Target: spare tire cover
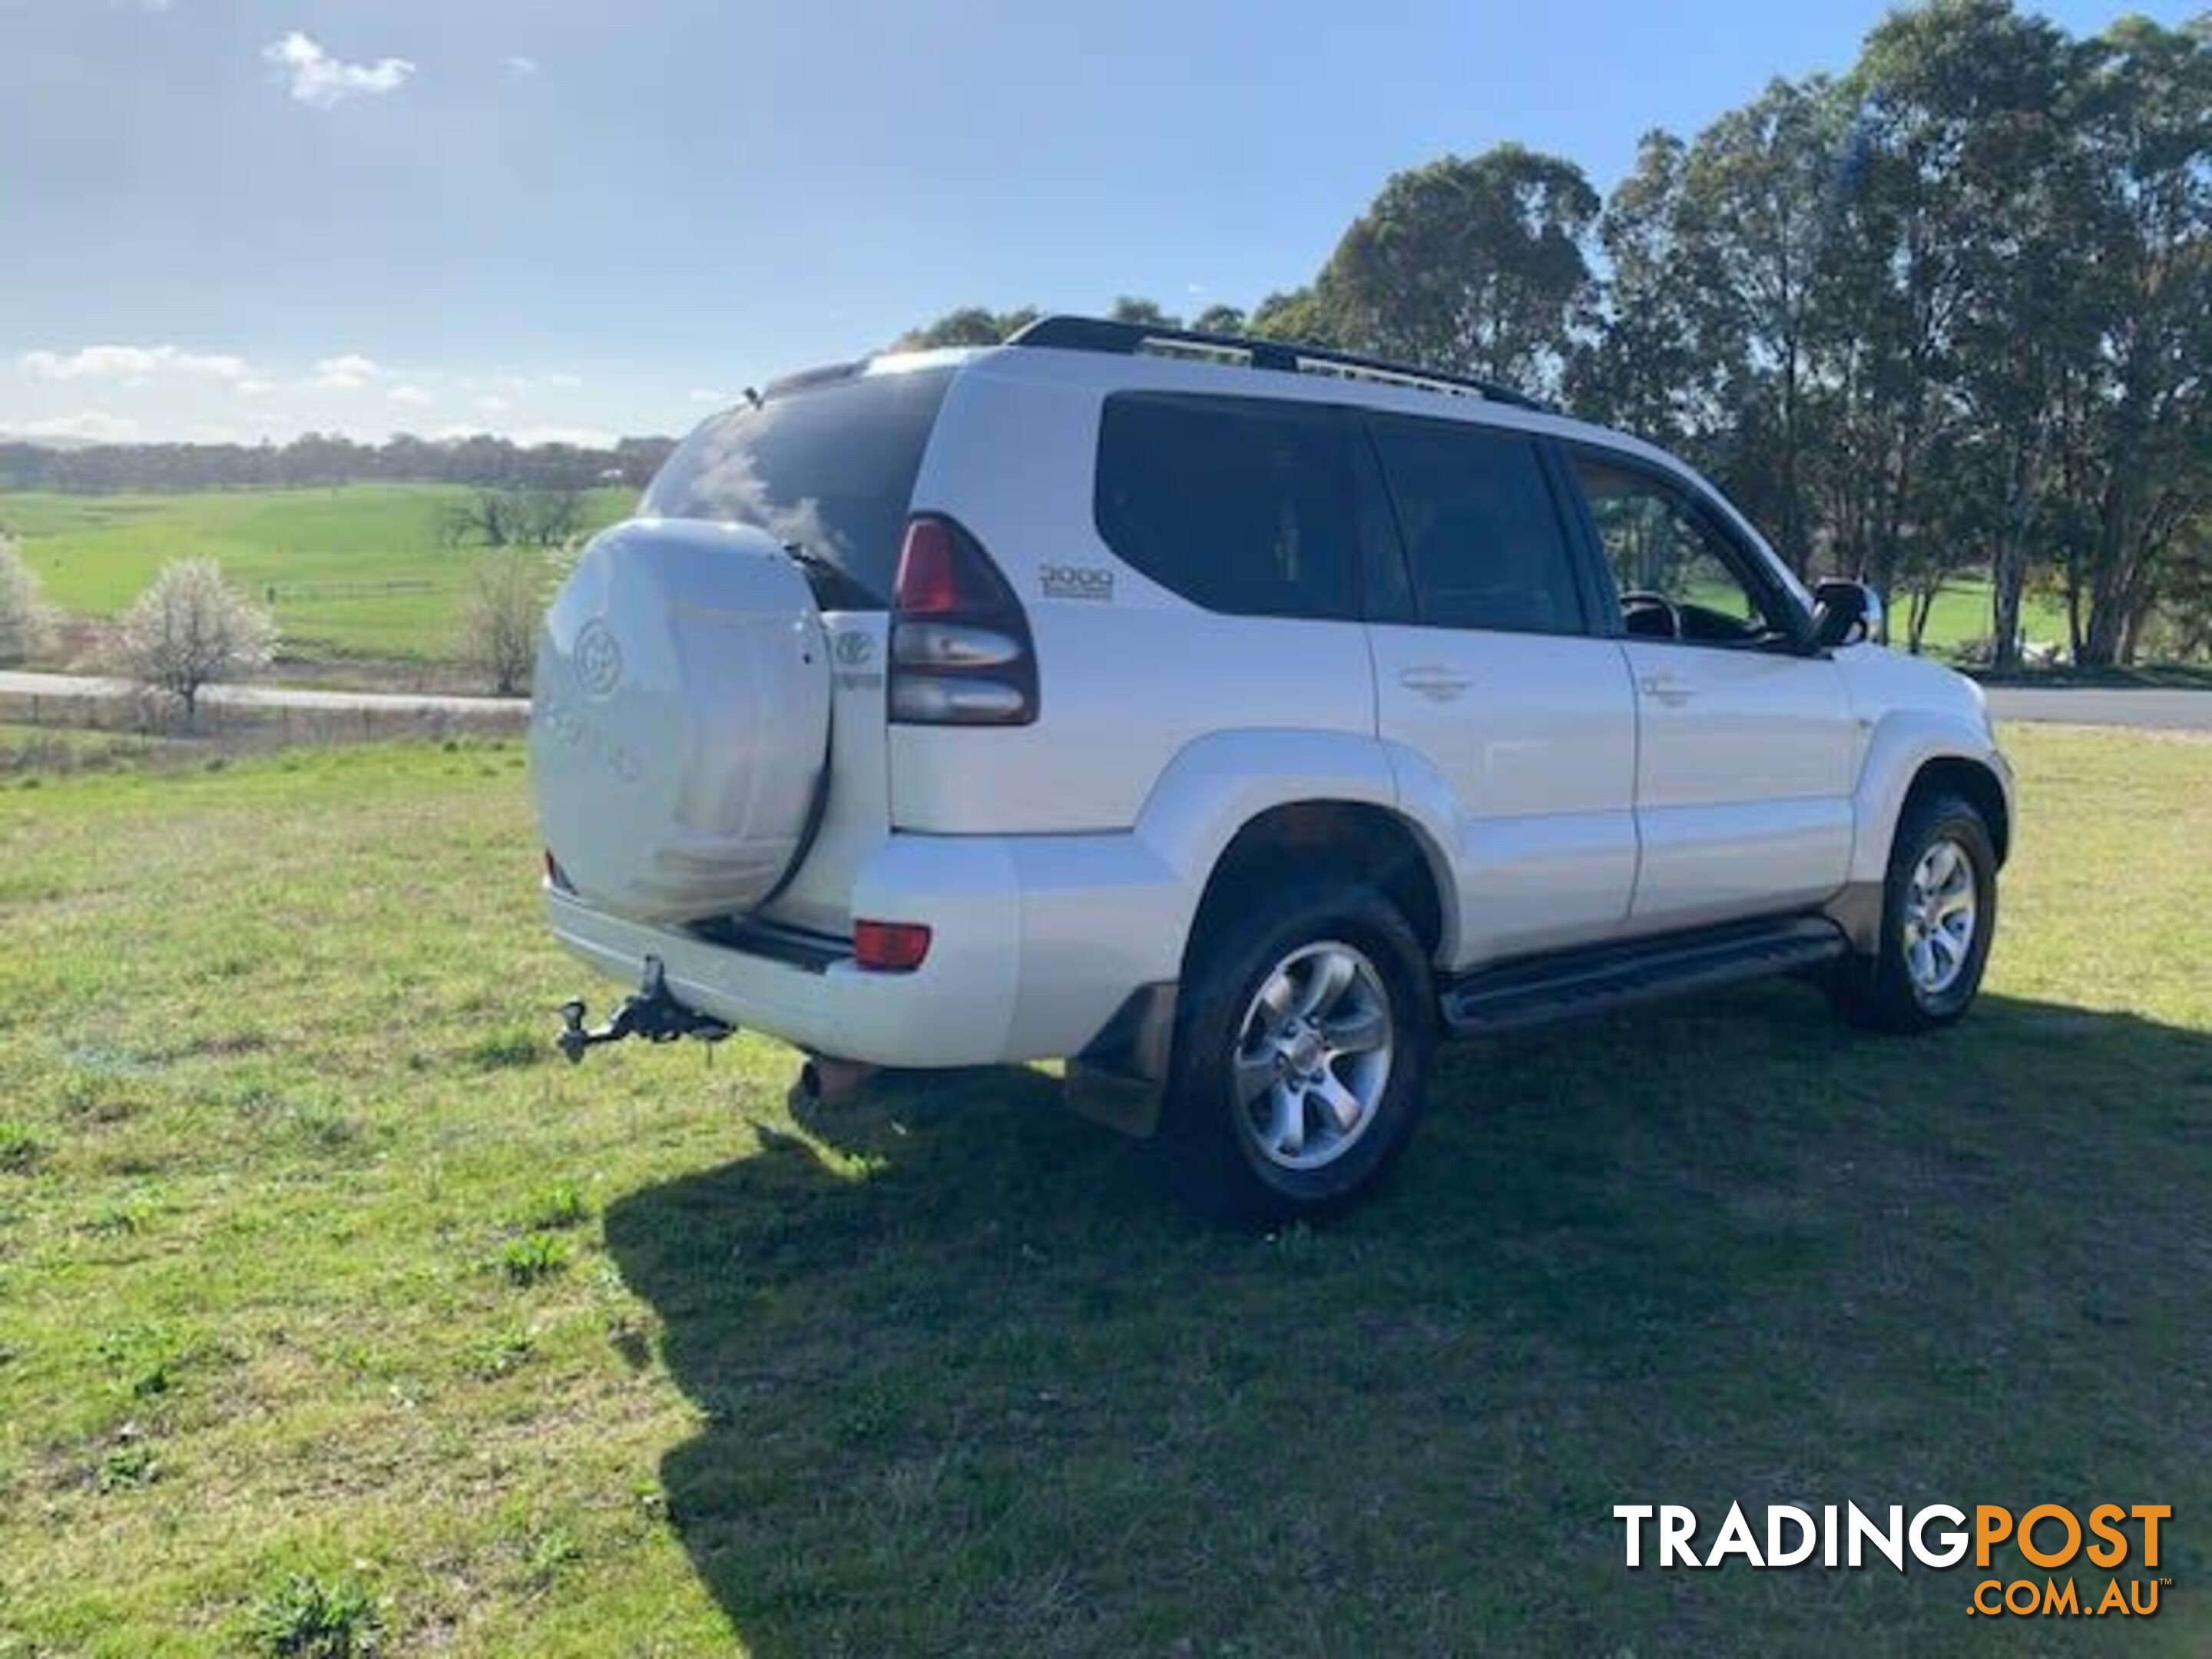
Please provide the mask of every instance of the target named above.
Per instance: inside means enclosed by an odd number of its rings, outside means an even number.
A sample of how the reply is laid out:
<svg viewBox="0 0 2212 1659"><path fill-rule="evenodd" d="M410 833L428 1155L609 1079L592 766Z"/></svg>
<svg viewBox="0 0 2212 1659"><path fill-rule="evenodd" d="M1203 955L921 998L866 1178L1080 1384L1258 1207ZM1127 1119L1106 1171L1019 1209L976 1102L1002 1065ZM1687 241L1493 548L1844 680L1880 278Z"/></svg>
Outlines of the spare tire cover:
<svg viewBox="0 0 2212 1659"><path fill-rule="evenodd" d="M544 844L570 885L593 903L641 921L674 921L742 913L770 895L802 852L827 757L831 675L823 623L805 576L772 538L757 530L689 520L637 520L611 528L592 540L546 616L536 667L529 745L532 784Z"/></svg>

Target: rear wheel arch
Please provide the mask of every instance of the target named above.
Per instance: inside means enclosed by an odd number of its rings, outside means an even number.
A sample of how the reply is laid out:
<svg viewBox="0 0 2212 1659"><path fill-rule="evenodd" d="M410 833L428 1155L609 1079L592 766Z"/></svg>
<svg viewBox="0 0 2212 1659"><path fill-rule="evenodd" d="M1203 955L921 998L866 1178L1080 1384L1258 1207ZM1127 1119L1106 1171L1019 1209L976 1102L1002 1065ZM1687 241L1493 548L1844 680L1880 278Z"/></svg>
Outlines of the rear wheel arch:
<svg viewBox="0 0 2212 1659"><path fill-rule="evenodd" d="M1256 813L1240 827L1212 864L1185 946L1185 965L1217 916L1247 902L1264 902L1267 891L1321 878L1361 883L1390 899L1432 961L1447 947L1452 927L1449 867L1428 838L1402 816L1373 803L1317 799L1278 805Z"/></svg>

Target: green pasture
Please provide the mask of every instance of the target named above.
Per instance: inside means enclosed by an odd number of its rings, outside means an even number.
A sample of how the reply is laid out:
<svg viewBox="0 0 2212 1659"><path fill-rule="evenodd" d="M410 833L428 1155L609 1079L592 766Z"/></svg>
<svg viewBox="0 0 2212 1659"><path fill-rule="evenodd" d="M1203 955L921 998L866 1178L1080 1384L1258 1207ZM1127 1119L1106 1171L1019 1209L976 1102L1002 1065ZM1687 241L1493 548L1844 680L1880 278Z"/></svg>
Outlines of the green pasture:
<svg viewBox="0 0 2212 1659"><path fill-rule="evenodd" d="M461 487L362 483L331 488L99 496L30 492L0 493L0 529L16 538L52 602L66 611L101 617L120 612L166 562L191 556L215 557L240 586L273 608L288 656L438 659L453 655L458 611L480 550L443 545L439 527L448 508L469 494ZM587 523L594 528L617 520L635 503L634 491L606 488L591 492Z"/></svg>
<svg viewBox="0 0 2212 1659"><path fill-rule="evenodd" d="M120 748L0 732L0 1655L237 1654L1237 1656L2203 1653L2212 1643L2211 981L2202 849L2212 840L2212 742L2035 727L2011 732L2022 808L1986 995L1960 1027L1920 1041L1848 1031L1806 984L1767 983L1443 1057L1429 1116L1394 1185L1339 1226L1257 1236L1199 1226L1163 1196L1143 1151L1062 1114L1052 1079L1026 1069L890 1080L832 1107L793 1109L793 1053L767 1039L552 1057L553 1006L588 981L546 939L518 748L469 742L231 757L188 740ZM2170 1504L2155 1620L1969 1618L1975 1571L1627 1571L1614 1504L1686 1503L1714 1529L1730 1502Z"/></svg>

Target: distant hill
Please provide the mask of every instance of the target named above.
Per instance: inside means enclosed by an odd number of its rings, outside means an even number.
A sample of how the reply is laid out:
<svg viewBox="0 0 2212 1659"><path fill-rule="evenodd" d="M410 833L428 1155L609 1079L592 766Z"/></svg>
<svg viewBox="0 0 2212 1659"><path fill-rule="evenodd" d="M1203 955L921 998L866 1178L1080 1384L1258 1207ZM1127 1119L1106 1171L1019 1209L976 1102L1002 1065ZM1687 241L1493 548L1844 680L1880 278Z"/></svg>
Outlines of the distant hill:
<svg viewBox="0 0 2212 1659"><path fill-rule="evenodd" d="M101 441L81 437L61 435L33 435L0 431L0 446L23 446L66 453L80 451L98 447Z"/></svg>
<svg viewBox="0 0 2212 1659"><path fill-rule="evenodd" d="M549 442L524 446L489 434L432 441L404 434L374 444L311 432L284 444L100 442L73 437L0 436L0 491L48 490L84 495L330 486L351 483L462 483L479 487L586 489L614 483L635 490L646 485L676 445L669 437L625 437L607 448Z"/></svg>

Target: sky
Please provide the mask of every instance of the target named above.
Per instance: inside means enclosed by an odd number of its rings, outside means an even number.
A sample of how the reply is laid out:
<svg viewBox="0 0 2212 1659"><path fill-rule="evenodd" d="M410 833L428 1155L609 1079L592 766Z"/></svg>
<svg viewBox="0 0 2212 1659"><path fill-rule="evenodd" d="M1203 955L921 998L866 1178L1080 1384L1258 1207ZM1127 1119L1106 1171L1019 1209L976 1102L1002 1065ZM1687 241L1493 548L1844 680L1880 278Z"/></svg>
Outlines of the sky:
<svg viewBox="0 0 2212 1659"><path fill-rule="evenodd" d="M1090 6L983 0L0 0L0 434L119 440L282 441L308 428L360 437L495 431L525 441L682 431L746 384L866 350L963 303L1094 312L1131 293L1186 313L1306 282L1392 171L1510 139L1571 157L1607 189L1651 126L1691 133L1775 77L1847 68L1881 0L1283 0L1273 4L1142 0ZM2055 2L2036 9L2082 33L2131 9L2176 23L2204 3Z"/></svg>

